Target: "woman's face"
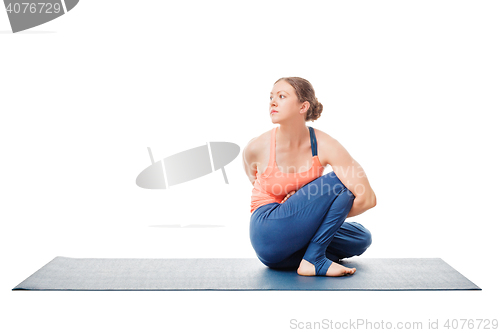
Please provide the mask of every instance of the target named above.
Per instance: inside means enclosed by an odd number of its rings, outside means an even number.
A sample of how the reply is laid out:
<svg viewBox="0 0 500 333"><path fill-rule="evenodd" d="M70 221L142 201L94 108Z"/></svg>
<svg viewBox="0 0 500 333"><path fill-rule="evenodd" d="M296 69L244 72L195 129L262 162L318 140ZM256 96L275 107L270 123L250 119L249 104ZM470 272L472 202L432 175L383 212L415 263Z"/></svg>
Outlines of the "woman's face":
<svg viewBox="0 0 500 333"><path fill-rule="evenodd" d="M300 115L303 117L300 113L301 108L303 103L300 103L293 87L288 83L284 80L279 80L274 86L270 94L270 101L269 110L271 119L273 123L278 123L283 120L292 117L296 117Z"/></svg>

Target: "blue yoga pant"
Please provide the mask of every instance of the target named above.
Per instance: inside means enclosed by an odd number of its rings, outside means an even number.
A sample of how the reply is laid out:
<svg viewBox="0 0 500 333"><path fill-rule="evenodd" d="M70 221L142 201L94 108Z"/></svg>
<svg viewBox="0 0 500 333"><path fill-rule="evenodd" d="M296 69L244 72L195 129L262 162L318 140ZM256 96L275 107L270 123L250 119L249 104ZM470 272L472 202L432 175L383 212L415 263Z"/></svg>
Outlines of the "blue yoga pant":
<svg viewBox="0 0 500 333"><path fill-rule="evenodd" d="M315 265L316 275L325 275L332 262L340 259L362 254L370 245L372 241L370 232L360 224L355 222L344 222L351 208L355 197L342 183L333 171L306 184L291 196L283 204L272 203L261 206L253 212L250 222L250 240L259 260L269 267L279 269L297 269L302 258Z"/></svg>

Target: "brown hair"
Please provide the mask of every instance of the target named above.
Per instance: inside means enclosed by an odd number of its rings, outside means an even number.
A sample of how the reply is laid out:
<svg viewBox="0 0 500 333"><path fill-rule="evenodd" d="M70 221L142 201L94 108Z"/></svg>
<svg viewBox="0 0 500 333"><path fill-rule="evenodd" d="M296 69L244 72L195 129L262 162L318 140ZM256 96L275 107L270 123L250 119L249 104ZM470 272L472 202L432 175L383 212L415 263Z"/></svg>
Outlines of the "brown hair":
<svg viewBox="0 0 500 333"><path fill-rule="evenodd" d="M311 83L307 80L299 77L284 77L277 80L275 84L281 80L284 80L292 86L295 90L296 94L298 98L301 103L308 101L310 105L306 116L305 121L312 121L317 120L320 116L323 110L323 106L318 100L315 95L315 92L313 88Z"/></svg>

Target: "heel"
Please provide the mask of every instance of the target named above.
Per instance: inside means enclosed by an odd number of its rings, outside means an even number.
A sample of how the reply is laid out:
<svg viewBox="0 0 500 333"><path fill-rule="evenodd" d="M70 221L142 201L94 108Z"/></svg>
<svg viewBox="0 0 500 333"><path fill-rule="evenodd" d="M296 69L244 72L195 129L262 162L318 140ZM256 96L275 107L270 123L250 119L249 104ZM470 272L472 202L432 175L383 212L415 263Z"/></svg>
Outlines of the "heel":
<svg viewBox="0 0 500 333"><path fill-rule="evenodd" d="M311 242L309 245L303 258L315 266L315 274L318 276L325 276L329 268L333 262L327 258L326 259L324 245L316 243Z"/></svg>

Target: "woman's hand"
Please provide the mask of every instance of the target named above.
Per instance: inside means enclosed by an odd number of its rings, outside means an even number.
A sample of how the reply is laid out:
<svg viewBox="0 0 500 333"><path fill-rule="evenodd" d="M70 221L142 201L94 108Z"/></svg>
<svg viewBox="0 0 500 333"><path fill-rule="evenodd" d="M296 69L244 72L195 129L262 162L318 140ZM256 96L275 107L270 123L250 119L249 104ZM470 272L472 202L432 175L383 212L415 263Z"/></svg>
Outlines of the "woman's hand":
<svg viewBox="0 0 500 333"><path fill-rule="evenodd" d="M295 193L301 188L306 185L303 185L296 190L294 190L288 193L285 197L281 203L281 204L285 202L289 197Z"/></svg>
<svg viewBox="0 0 500 333"><path fill-rule="evenodd" d="M281 203L281 204L285 202L290 196L297 192L294 190L290 192L285 196L285 197Z"/></svg>

